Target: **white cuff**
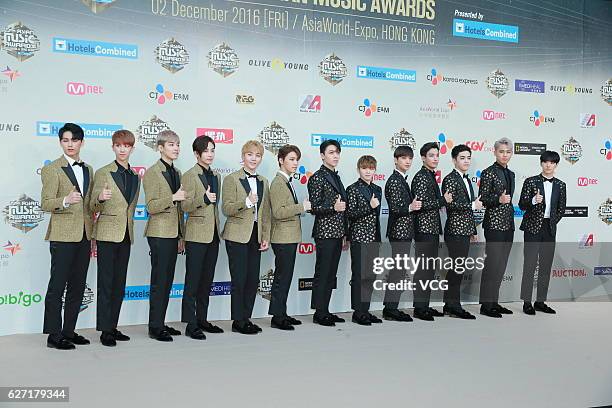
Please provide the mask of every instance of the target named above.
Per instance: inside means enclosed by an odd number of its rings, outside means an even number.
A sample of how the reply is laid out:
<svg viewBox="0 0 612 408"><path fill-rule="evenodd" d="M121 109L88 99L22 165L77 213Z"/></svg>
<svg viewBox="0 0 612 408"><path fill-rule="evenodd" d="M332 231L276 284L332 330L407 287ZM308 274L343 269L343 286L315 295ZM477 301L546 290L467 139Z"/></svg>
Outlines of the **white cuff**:
<svg viewBox="0 0 612 408"><path fill-rule="evenodd" d="M475 210L476 209L475 202L472 202L471 205L472 210Z"/></svg>
<svg viewBox="0 0 612 408"><path fill-rule="evenodd" d="M69 208L70 204L68 204L66 203L66 199L65 196L62 202L64 208Z"/></svg>
<svg viewBox="0 0 612 408"><path fill-rule="evenodd" d="M536 205L537 204L535 196L532 198L532 205Z"/></svg>
<svg viewBox="0 0 612 408"><path fill-rule="evenodd" d="M247 206L247 208L251 208L255 205L248 199L248 196L245 200L245 202Z"/></svg>

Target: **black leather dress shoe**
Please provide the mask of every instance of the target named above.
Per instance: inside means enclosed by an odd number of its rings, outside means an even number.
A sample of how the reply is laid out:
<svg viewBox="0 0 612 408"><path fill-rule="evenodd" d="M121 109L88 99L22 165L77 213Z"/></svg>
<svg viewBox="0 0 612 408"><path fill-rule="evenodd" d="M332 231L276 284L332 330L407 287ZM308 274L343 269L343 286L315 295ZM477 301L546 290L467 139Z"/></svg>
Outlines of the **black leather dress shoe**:
<svg viewBox="0 0 612 408"><path fill-rule="evenodd" d="M204 333L200 327L196 327L196 328L192 330L189 326L187 329L186 327L185 335L188 336L193 339L198 340L205 340L206 338L205 334Z"/></svg>
<svg viewBox="0 0 612 408"><path fill-rule="evenodd" d="M338 316L339 315L331 314L330 312L331 319L332 319L334 323L344 323L345 321L345 319Z"/></svg>
<svg viewBox="0 0 612 408"><path fill-rule="evenodd" d="M84 337L75 333L71 336L64 336L65 339L72 343L76 345L89 345L90 341Z"/></svg>
<svg viewBox="0 0 612 408"><path fill-rule="evenodd" d="M535 309L534 308L531 303L532 302L524 302L523 308L523 312L528 315L535 315L536 313Z"/></svg>
<svg viewBox="0 0 612 408"><path fill-rule="evenodd" d="M428 309L430 313L433 317L443 317L444 315L445 314L441 312L436 309L429 307Z"/></svg>
<svg viewBox="0 0 612 408"><path fill-rule="evenodd" d="M462 319L471 320L476 319L476 317L461 307L459 306L447 306L445 305L443 309L444 314L451 317Z"/></svg>
<svg viewBox="0 0 612 408"><path fill-rule="evenodd" d="M421 320L426 321L434 321L434 317L430 311L429 308L419 309L421 308L415 308L414 311L414 317Z"/></svg>
<svg viewBox="0 0 612 408"><path fill-rule="evenodd" d="M130 339L130 337L124 334L118 330L116 329L115 328L112 332L113 335L116 341L129 341Z"/></svg>
<svg viewBox="0 0 612 408"><path fill-rule="evenodd" d="M301 325L302 323L301 321L295 318L289 316L285 316L285 318L290 324L295 326L296 325Z"/></svg>
<svg viewBox="0 0 612 408"><path fill-rule="evenodd" d="M335 323L332 318L331 315L317 315L316 312L313 316L313 323L318 324L324 326L329 326L327 327L335 326Z"/></svg>
<svg viewBox="0 0 612 408"><path fill-rule="evenodd" d="M273 317L271 320L271 327L274 328L288 331L295 330L294 326L290 324L288 320L282 317Z"/></svg>
<svg viewBox="0 0 612 408"><path fill-rule="evenodd" d="M107 347L115 347L117 343L114 334L111 332L103 332L100 336L100 338L101 344Z"/></svg>
<svg viewBox="0 0 612 408"><path fill-rule="evenodd" d="M149 332L149 337L155 340L162 342L171 342L174 340L173 339L169 332L164 328L165 329L150 329Z"/></svg>
<svg viewBox="0 0 612 408"><path fill-rule="evenodd" d="M47 347L52 348L54 348L60 350L72 350L76 348L75 345L64 338L60 335L49 335L47 341Z"/></svg>
<svg viewBox="0 0 612 408"><path fill-rule="evenodd" d="M549 314L556 314L556 311L547 305L543 302L535 302L534 305L535 310L538 311Z"/></svg>
<svg viewBox="0 0 612 408"><path fill-rule="evenodd" d="M199 323L199 328L206 332L211 333L223 333L223 329L206 321L202 323Z"/></svg>
<svg viewBox="0 0 612 408"><path fill-rule="evenodd" d="M383 323L383 322L380 318L373 314L369 313L368 314L368 315L370 322L376 324Z"/></svg>
<svg viewBox="0 0 612 408"><path fill-rule="evenodd" d="M412 317L408 314L401 311L397 309L383 309L383 319L387 320L403 322L409 322L413 321Z"/></svg>
<svg viewBox="0 0 612 408"><path fill-rule="evenodd" d="M164 325L165 330L172 336L180 336L181 334L182 333L178 330L166 325L165 327Z"/></svg>
<svg viewBox="0 0 612 408"><path fill-rule="evenodd" d="M352 314L352 322L365 326L371 326L372 323L367 313L358 313L356 312Z"/></svg>
<svg viewBox="0 0 612 408"><path fill-rule="evenodd" d="M250 325L243 321L242 322L236 321L235 320L232 324L232 332L234 332L247 335L252 335L259 334L257 330L252 324Z"/></svg>
<svg viewBox="0 0 612 408"><path fill-rule="evenodd" d="M494 318L501 318L502 314L496 309L489 307L487 307L481 306L480 310L480 314L483 315Z"/></svg>
<svg viewBox="0 0 612 408"><path fill-rule="evenodd" d="M247 324L252 327L258 332L262 332L262 328L256 324L247 319Z"/></svg>
<svg viewBox="0 0 612 408"><path fill-rule="evenodd" d="M499 313L504 314L513 314L513 311L500 305L501 304L496 304L494 307Z"/></svg>

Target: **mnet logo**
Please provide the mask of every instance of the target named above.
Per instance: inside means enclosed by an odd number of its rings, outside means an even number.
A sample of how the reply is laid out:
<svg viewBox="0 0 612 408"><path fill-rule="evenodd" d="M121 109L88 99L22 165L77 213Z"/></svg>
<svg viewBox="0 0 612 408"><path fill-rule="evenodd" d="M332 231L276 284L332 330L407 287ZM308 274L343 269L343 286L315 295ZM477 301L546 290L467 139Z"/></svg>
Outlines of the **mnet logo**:
<svg viewBox="0 0 612 408"><path fill-rule="evenodd" d="M307 95L300 99L300 112L313 113L320 113L321 109L321 95Z"/></svg>
<svg viewBox="0 0 612 408"><path fill-rule="evenodd" d="M66 86L66 92L71 95L77 95L77 96L89 94L103 94L103 87L98 85L89 85L84 83L72 82L68 82Z"/></svg>
<svg viewBox="0 0 612 408"><path fill-rule="evenodd" d="M598 179L583 177L578 177L577 181L577 185L579 186L583 186L596 185L598 184Z"/></svg>
<svg viewBox="0 0 612 408"><path fill-rule="evenodd" d="M579 244L579 248L584 249L588 248L592 248L594 245L594 234L592 233L583 234L581 238L580 236Z"/></svg>
<svg viewBox="0 0 612 408"><path fill-rule="evenodd" d="M582 128L592 128L596 126L596 115L592 113L583 113L579 115L581 116L579 121Z"/></svg>
<svg viewBox="0 0 612 408"><path fill-rule="evenodd" d="M491 121L492 120L501 120L506 119L506 113L504 112L498 112L491 110L484 110L482 113L482 119Z"/></svg>
<svg viewBox="0 0 612 408"><path fill-rule="evenodd" d="M315 249L315 244L311 243L305 243L303 242L298 244L298 252L301 254L310 254L314 253Z"/></svg>
<svg viewBox="0 0 612 408"><path fill-rule="evenodd" d="M209 128L196 128L196 136L198 137L203 136L207 136L211 137L216 144L233 144L234 140L233 129Z"/></svg>

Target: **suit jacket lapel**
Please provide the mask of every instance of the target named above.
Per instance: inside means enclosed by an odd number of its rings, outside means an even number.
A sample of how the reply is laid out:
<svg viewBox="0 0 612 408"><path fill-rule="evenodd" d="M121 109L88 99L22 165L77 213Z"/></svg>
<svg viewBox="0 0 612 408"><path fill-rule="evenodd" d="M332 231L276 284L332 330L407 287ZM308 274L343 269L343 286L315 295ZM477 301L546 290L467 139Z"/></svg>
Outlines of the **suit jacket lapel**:
<svg viewBox="0 0 612 408"><path fill-rule="evenodd" d="M541 195L544 196L544 200L543 203L546 204L546 199L544 187L544 184L541 178L539 177L537 177L535 181L536 188L539 190Z"/></svg>
<svg viewBox="0 0 612 408"><path fill-rule="evenodd" d="M219 182L218 175L215 175L213 174L211 191L212 190L216 195L218 193L219 189ZM218 200L213 204L216 206L218 202Z"/></svg>
<svg viewBox="0 0 612 408"><path fill-rule="evenodd" d="M136 194L138 190L139 182L139 178L137 174L135 174L131 169L127 176L132 178L131 187L129 194L129 196L128 205L132 203L135 198L137 199Z"/></svg>
<svg viewBox="0 0 612 408"><path fill-rule="evenodd" d="M62 169L65 173L69 179L70 181L82 195L85 195L81 190L76 179L74 172L71 165L67 164L64 168L63 166Z"/></svg>
<svg viewBox="0 0 612 408"><path fill-rule="evenodd" d="M400 184L400 186L404 186L408 194L408 201L411 203L413 200L412 194L409 183L408 182L398 171L394 171L393 176L397 177Z"/></svg>
<svg viewBox="0 0 612 408"><path fill-rule="evenodd" d="M263 180L262 180L259 175L256 179L257 189L258 200L257 204L257 208L261 208L260 207L263 197L264 190L263 187Z"/></svg>
<svg viewBox="0 0 612 408"><path fill-rule="evenodd" d="M245 190L247 195L251 192L250 183L249 185L248 178L245 176L243 176L239 178L240 182Z"/></svg>
<svg viewBox="0 0 612 408"><path fill-rule="evenodd" d="M560 190L559 185L556 179L554 180L553 180L551 197L550 210L550 215L552 220L553 214L556 214L556 210L560 193Z"/></svg>
<svg viewBox="0 0 612 408"><path fill-rule="evenodd" d="M128 197L129 192L126 191L126 186L124 182L123 178L119 173L119 169L120 168L116 167L114 173L112 170L110 173L115 183L120 190L124 198L129 205L129 195Z"/></svg>
<svg viewBox="0 0 612 408"><path fill-rule="evenodd" d="M465 185L465 183L463 177L457 170L453 170L454 176L456 179L457 183L459 183L462 187L462 189L465 193L468 198L468 201L471 201L471 199L473 192L468 191ZM470 184L470 190L471 188L471 182Z"/></svg>

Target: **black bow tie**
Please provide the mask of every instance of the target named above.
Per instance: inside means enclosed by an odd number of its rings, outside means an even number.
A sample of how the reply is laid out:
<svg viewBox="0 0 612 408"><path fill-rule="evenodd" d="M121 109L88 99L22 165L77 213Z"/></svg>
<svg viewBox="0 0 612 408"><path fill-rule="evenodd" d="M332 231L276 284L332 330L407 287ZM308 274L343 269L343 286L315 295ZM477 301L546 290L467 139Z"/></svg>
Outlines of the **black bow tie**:
<svg viewBox="0 0 612 408"><path fill-rule="evenodd" d="M257 175L255 174L251 174L249 173L245 170L244 172L247 178L257 178Z"/></svg>
<svg viewBox="0 0 612 408"><path fill-rule="evenodd" d="M85 164L84 162L76 162L76 161L71 165L74 166L81 166L79 167L84 168Z"/></svg>
<svg viewBox="0 0 612 408"><path fill-rule="evenodd" d="M213 174L212 170L208 169L204 169L203 172L204 175L212 176Z"/></svg>
<svg viewBox="0 0 612 408"><path fill-rule="evenodd" d="M548 179L544 178L544 182L548 182L553 183L553 179Z"/></svg>
<svg viewBox="0 0 612 408"><path fill-rule="evenodd" d="M463 177L464 179L468 179L469 181L469 176L466 174L464 174Z"/></svg>

